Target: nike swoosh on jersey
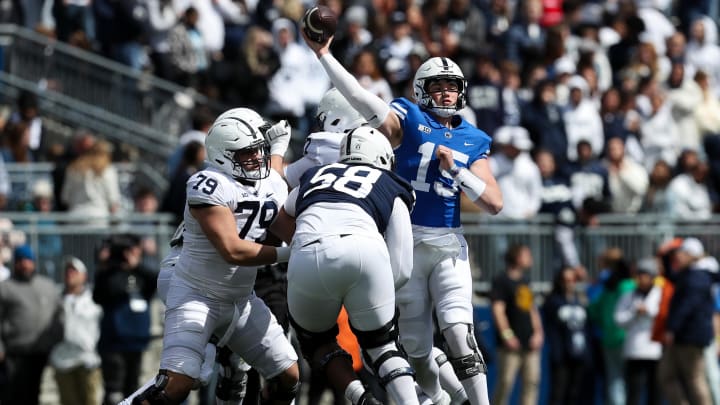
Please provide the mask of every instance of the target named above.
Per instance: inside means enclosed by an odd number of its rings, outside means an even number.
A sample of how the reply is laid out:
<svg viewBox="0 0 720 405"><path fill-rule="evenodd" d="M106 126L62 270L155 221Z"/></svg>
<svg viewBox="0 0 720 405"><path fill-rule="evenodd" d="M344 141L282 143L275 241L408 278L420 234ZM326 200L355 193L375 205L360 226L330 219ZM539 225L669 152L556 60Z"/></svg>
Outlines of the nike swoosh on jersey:
<svg viewBox="0 0 720 405"><path fill-rule="evenodd" d="M464 146L473 146L474 144L472 143L464 142Z"/></svg>

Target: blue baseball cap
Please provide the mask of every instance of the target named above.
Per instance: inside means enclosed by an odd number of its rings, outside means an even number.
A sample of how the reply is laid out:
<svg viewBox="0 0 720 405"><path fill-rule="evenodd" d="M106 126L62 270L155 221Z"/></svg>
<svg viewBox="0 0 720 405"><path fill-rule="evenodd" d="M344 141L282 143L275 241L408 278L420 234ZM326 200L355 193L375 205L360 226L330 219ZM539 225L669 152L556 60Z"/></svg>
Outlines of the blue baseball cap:
<svg viewBox="0 0 720 405"><path fill-rule="evenodd" d="M31 247L28 245L23 245L15 248L13 256L15 261L23 259L35 260L35 256L33 252Z"/></svg>

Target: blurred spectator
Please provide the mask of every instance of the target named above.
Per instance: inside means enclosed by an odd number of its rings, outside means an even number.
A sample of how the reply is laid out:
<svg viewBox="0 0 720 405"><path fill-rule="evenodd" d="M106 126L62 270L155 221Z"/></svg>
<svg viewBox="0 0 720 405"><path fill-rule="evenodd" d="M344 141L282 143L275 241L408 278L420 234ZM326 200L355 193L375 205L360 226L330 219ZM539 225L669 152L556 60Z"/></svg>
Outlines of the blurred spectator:
<svg viewBox="0 0 720 405"><path fill-rule="evenodd" d="M107 257L99 262L92 299L101 306L103 311L98 348L102 361L102 370L105 394L104 405L116 404L136 390L139 384L139 377L143 354L150 340L150 317L149 302L156 290L156 272L141 265L142 251L139 238L131 235L115 235L109 239L104 247Z"/></svg>
<svg viewBox="0 0 720 405"><path fill-rule="evenodd" d="M618 248L609 248L601 257L602 270L599 277L596 291L587 293L590 299L589 310L590 318L598 329L604 365L605 380L605 404L614 405L625 405L626 389L624 381L623 348L625 337L625 331L616 323L614 315L615 308L621 296L635 288L635 282L630 278L629 267L625 260L623 252Z"/></svg>
<svg viewBox="0 0 720 405"><path fill-rule="evenodd" d="M533 161L528 152L533 148L527 130L521 127L502 126L498 129L494 136L495 145L498 153L493 153L490 158L491 169L504 195L512 195L517 197L505 202L501 215L513 219L527 219L535 216L541 207L542 182L540 172L537 166Z"/></svg>
<svg viewBox="0 0 720 405"><path fill-rule="evenodd" d="M720 101L717 96L713 93L708 75L704 71L700 71L695 74L694 79L700 88L702 95L702 100L693 109L694 115L701 139L708 135L720 135Z"/></svg>
<svg viewBox="0 0 720 405"><path fill-rule="evenodd" d="M93 0L92 4L95 18L97 39L100 44L101 51L105 56L124 64L137 71L141 70L148 62L146 53L141 43L141 39L144 34L144 24L141 20L146 16L146 12L140 0Z"/></svg>
<svg viewBox="0 0 720 405"><path fill-rule="evenodd" d="M287 119L293 128L298 128L302 133L306 133L310 124L302 122L306 113L306 106L304 94L306 90L305 83L308 65L314 66L316 59L313 54L306 51L301 44L296 41L296 27L294 22L286 18L281 18L273 21L272 30L274 41L274 48L280 59L280 67L274 74L269 83L269 102L266 109L267 114L274 120ZM294 97L287 96L293 93Z"/></svg>
<svg viewBox="0 0 720 405"><path fill-rule="evenodd" d="M169 33L173 27L177 24L179 17L173 8L172 0L146 0L146 5L148 16L146 23L147 24L148 38L150 49L150 56L153 67L153 73L157 76L169 80L173 80L170 53Z"/></svg>
<svg viewBox="0 0 720 405"><path fill-rule="evenodd" d="M485 18L475 2L470 0L450 0L447 15L447 38L444 42L446 46L443 47L444 56L452 58L461 68L462 72L471 72L474 65L475 58L481 50L485 49L488 45L485 40L486 30Z"/></svg>
<svg viewBox="0 0 720 405"><path fill-rule="evenodd" d="M13 123L8 123L4 128L2 136L4 138L0 150L0 155L6 163L30 163L35 161L35 157L29 145L30 134L28 125L22 121L18 121Z"/></svg>
<svg viewBox="0 0 720 405"><path fill-rule="evenodd" d="M158 196L152 188L145 186L140 186L133 194L133 203L134 213L150 217L157 213L159 208L159 203ZM140 244L142 252L142 264L147 267L154 268L159 267L158 247L156 241L155 236L140 236ZM157 221L146 219L142 219L132 221L132 226L141 226L156 225Z"/></svg>
<svg viewBox="0 0 720 405"><path fill-rule="evenodd" d="M604 142L603 125L597 108L589 98L589 88L587 82L580 76L573 76L568 82L568 87L570 91L570 95L568 105L564 107L563 118L567 140L567 148L566 152L568 161L575 162L577 159L578 142L584 140L590 143L592 153L596 154L602 151Z"/></svg>
<svg viewBox="0 0 720 405"><path fill-rule="evenodd" d="M393 88L406 80L412 79L414 72L410 70L409 64L407 59L414 46L418 43L413 36L412 28L409 23L405 12L401 11L395 11L389 15L390 23L390 31L380 41L378 55L385 64L385 69L388 74L388 81Z"/></svg>
<svg viewBox="0 0 720 405"><path fill-rule="evenodd" d="M223 101L230 105L240 105L258 110L264 109L269 99L268 83L280 66L279 56L273 47L273 35L264 29L257 26L249 26L240 49L232 50L226 54L226 60L219 63L222 68L222 74L217 82Z"/></svg>
<svg viewBox="0 0 720 405"><path fill-rule="evenodd" d="M12 190L11 183L7 169L5 166L4 160L2 156L0 156L0 211L5 209Z"/></svg>
<svg viewBox="0 0 720 405"><path fill-rule="evenodd" d="M189 6L184 12L180 20L170 31L168 35L169 54L170 76L171 80L185 86L200 86L206 82L205 76L209 67L208 57L205 49L203 36L197 26L199 15L197 9Z"/></svg>
<svg viewBox="0 0 720 405"><path fill-rule="evenodd" d="M168 160L168 175L172 178L182 163L186 146L192 142L196 142L204 144L207 134L215 119L215 115L206 107L197 107L192 114L192 127L181 135L178 140L178 145L171 155Z"/></svg>
<svg viewBox="0 0 720 405"><path fill-rule="evenodd" d="M640 131L641 135L641 141L645 154L644 167L647 169L651 168L657 160L664 160L674 167L680 148L681 135L675 122L672 116L672 106L667 102L665 94L661 91L653 91L650 95L650 114L645 121L641 125Z"/></svg>
<svg viewBox="0 0 720 405"><path fill-rule="evenodd" d="M92 294L87 285L88 276L85 264L79 259L69 255L64 262L64 288L63 305L65 317L65 328L64 339L54 347L50 355L50 363L53 368L60 396L61 405L98 405L102 384L100 368L100 357L97 351L97 345L100 333L100 321L103 309L92 300Z"/></svg>
<svg viewBox="0 0 720 405"><path fill-rule="evenodd" d="M619 41L610 46L607 51L609 61L616 81L621 77L620 74L624 67L628 66L640 42L639 36L645 29L645 25L642 19L638 17L634 10L628 10L627 12L619 13L614 16L611 26L620 36ZM627 2L623 3L631 8L634 8L633 3Z"/></svg>
<svg viewBox="0 0 720 405"><path fill-rule="evenodd" d="M484 5L483 10L485 19L486 33L486 41L490 44L504 44L505 36L511 25L514 20L514 6L516 2L512 0L490 0L480 3Z"/></svg>
<svg viewBox="0 0 720 405"><path fill-rule="evenodd" d="M706 16L699 16L691 24L686 52L687 63L693 67L695 71L703 71L709 76L711 87L716 97L720 95L720 47L717 42L718 40L718 29L715 21Z"/></svg>
<svg viewBox="0 0 720 405"><path fill-rule="evenodd" d="M170 179L170 185L162 200L160 211L172 213L175 217L174 224L178 226L183 219L186 198L186 184L188 179L196 172L203 168L206 155L204 144L196 141L192 141L185 146L182 161Z"/></svg>
<svg viewBox="0 0 720 405"><path fill-rule="evenodd" d="M666 215L670 215L670 192L668 187L672 178L672 169L664 160L657 160L649 175L649 182L647 191L644 198L640 212Z"/></svg>
<svg viewBox="0 0 720 405"><path fill-rule="evenodd" d="M623 353L625 364L626 405L656 404L660 402L656 370L662 351L660 343L651 340L652 327L655 317L659 311L661 295L661 287L655 285L655 278L659 272L657 258L644 258L637 263L634 276L636 283L636 289L624 293L616 304L614 317L617 324L625 330L625 339L623 347Z"/></svg>
<svg viewBox="0 0 720 405"><path fill-rule="evenodd" d="M78 129L70 140L66 146L64 152L56 159L52 174L53 192L56 210L63 211L67 211L67 205L62 200L62 189L64 184L68 165L75 161L79 157L87 153L96 141L95 136L90 132L84 129Z"/></svg>
<svg viewBox="0 0 720 405"><path fill-rule="evenodd" d="M41 378L51 350L63 337L63 311L59 289L51 280L35 272L35 255L28 244L16 248L13 253L14 262L12 277L0 283L0 365L6 372L6 381L0 387L0 402L4 405L38 405L40 392Z"/></svg>
<svg viewBox="0 0 720 405"><path fill-rule="evenodd" d="M337 31L337 35L332 44L332 52L344 66L350 66L355 56L364 48L372 43L374 36L368 29L368 11L364 6L356 4L349 7L342 13Z"/></svg>
<svg viewBox="0 0 720 405"><path fill-rule="evenodd" d="M486 55L481 55L476 58L476 62L473 70L466 72L468 79L467 98L467 106L473 110L476 116L477 127L489 134L495 134L498 129L506 124L505 103L502 84L500 78L500 73L490 57Z"/></svg>
<svg viewBox="0 0 720 405"><path fill-rule="evenodd" d="M586 199L591 199L600 203L610 205L612 196L610 191L608 170L601 162L593 151L591 144L586 140L580 140L577 145L577 161L570 165L572 174L570 177L570 181L573 198L573 204L576 209L580 209Z"/></svg>
<svg viewBox="0 0 720 405"><path fill-rule="evenodd" d="M225 23L224 25L222 10L227 10L229 0L215 0L211 1L203 0L173 0L172 3L178 15L183 15L188 8L196 9L198 17L196 25L203 40L203 48L208 55L217 55L222 50L225 38Z"/></svg>
<svg viewBox="0 0 720 405"><path fill-rule="evenodd" d="M56 264L61 265L58 261L63 253L62 236L51 232L43 232L38 235L38 244L43 248L38 251L38 268L51 278L55 279ZM32 186L32 202L29 208L29 211L45 214L53 212L54 200L52 186L48 180L44 179L38 179ZM33 225L39 228L47 227L51 228L56 225L56 221L51 219L39 218L34 221Z"/></svg>
<svg viewBox="0 0 720 405"><path fill-rule="evenodd" d="M557 171L563 175L569 175L567 157L568 141L560 107L555 102L555 87L553 82L549 80L542 80L534 87L534 97L532 101L524 105L521 110L521 126L527 129L536 148L548 150L554 157Z"/></svg>
<svg viewBox="0 0 720 405"><path fill-rule="evenodd" d="M537 405L540 377L540 355L544 339L543 327L538 309L535 304L527 273L533 266L533 256L528 246L519 244L510 246L504 256L506 267L505 271L497 275L493 280L490 293L492 304L492 314L496 329L496 337L499 349L498 376L492 400L492 404L505 405L509 403L510 397L518 372L522 373L522 388L520 405Z"/></svg>
<svg viewBox="0 0 720 405"><path fill-rule="evenodd" d="M118 212L120 205L120 191L117 171L111 160L111 145L104 141L96 141L87 152L80 156L67 167L67 171L62 189L61 199L68 207L69 212L87 218L99 219L99 223L104 223L103 218Z"/></svg>
<svg viewBox="0 0 720 405"><path fill-rule="evenodd" d="M639 164L628 158L625 154L625 145L623 139L616 137L608 139L606 162L610 193L612 196L612 206L613 212L622 213L634 213L639 211L646 193L649 181L647 171Z"/></svg>
<svg viewBox="0 0 720 405"><path fill-rule="evenodd" d="M709 191L707 184L708 166L706 162L695 159L690 161L684 171L676 176L668 185L668 192L670 212L671 217L680 219L693 220L708 219L712 213L712 204Z"/></svg>
<svg viewBox="0 0 720 405"><path fill-rule="evenodd" d="M535 161L542 177L542 201L539 212L553 215L555 220L555 239L560 255L553 255L555 261L552 266L567 266L577 268L580 264L579 256L575 242L574 229L578 221L576 211L572 203L572 194L567 178L557 172L554 157L550 152L541 149L535 152Z"/></svg>
<svg viewBox="0 0 720 405"><path fill-rule="evenodd" d="M355 57L351 66L350 71L358 80L359 83L367 90L389 103L394 97L388 82L384 77L380 69L378 57L372 49L367 48L360 51Z"/></svg>
<svg viewBox="0 0 720 405"><path fill-rule="evenodd" d="M670 304L664 338L664 349L659 368L659 381L669 403L676 404L684 403L703 404L712 404L703 357L703 352L713 339L714 334L712 320L714 303L711 291L713 276L717 276L718 264L714 257L705 257L705 251L701 242L695 238L686 238L673 255L673 270L667 274L674 285L674 292Z"/></svg>
<svg viewBox="0 0 720 405"><path fill-rule="evenodd" d="M670 104L672 117L676 124L680 135L680 146L684 148L689 148L699 150L702 142L695 117L695 111L701 103L703 98L702 91L696 82L690 77L686 77L685 72L684 64L680 63L673 63L671 69L670 75L667 82L667 100Z"/></svg>
<svg viewBox="0 0 720 405"><path fill-rule="evenodd" d="M522 7L522 12L518 19L512 25L506 34L506 40L504 50L504 56L519 66L523 73L527 73L531 61L537 61L543 59L546 44L547 32L540 24L542 16L542 5L541 0L528 0L521 3Z"/></svg>
<svg viewBox="0 0 720 405"><path fill-rule="evenodd" d="M42 119L39 115L39 105L37 95L29 91L21 91L17 99L17 110L10 118L10 124L23 123L27 133L27 139L23 141L24 145L30 149L31 155L35 158L44 158L47 151L47 141L43 136L43 126Z"/></svg>
<svg viewBox="0 0 720 405"><path fill-rule="evenodd" d="M583 294L579 293L576 288L577 278L576 271L572 268L566 267L555 273L552 290L543 303L541 311L546 338L549 348L551 383L549 405L575 405L580 403L583 383L582 379L591 359L587 333L587 301Z"/></svg>
<svg viewBox="0 0 720 405"><path fill-rule="evenodd" d="M96 36L95 31L95 21L92 6L92 0L58 0L53 2L52 13L56 23L56 35L59 40L67 42L71 35L77 31L83 31L85 35L90 41L94 41Z"/></svg>
<svg viewBox="0 0 720 405"><path fill-rule="evenodd" d="M711 394L713 400L713 404L720 404L720 287L716 283L713 288L714 304L713 322L714 338L710 345L704 350L704 357L708 378L708 382Z"/></svg>

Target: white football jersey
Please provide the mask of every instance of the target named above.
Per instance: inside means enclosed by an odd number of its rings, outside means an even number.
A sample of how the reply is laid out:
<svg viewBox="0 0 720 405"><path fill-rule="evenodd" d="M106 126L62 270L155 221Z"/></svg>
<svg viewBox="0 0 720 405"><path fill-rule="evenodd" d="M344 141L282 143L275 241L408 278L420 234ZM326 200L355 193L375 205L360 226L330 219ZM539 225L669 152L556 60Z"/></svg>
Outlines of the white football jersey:
<svg viewBox="0 0 720 405"><path fill-rule="evenodd" d="M322 131L309 134L306 139L302 158L285 167L285 176L290 187L293 188L298 187L300 178L305 171L312 167L338 162L340 143L345 135L344 133L326 132Z"/></svg>
<svg viewBox="0 0 720 405"><path fill-rule="evenodd" d="M187 182L187 199L184 216L185 228L183 235L183 249L175 269L176 274L211 296L221 299L234 299L247 296L253 291L257 266L247 267L233 265L225 261L205 235L200 225L189 211L189 206L225 206L231 209L235 216L237 231L241 238L249 241L262 242L267 234L267 229L276 217L288 194L286 183L278 173L271 169L269 177L258 182L253 186L243 185L228 175L211 167L193 175Z"/></svg>

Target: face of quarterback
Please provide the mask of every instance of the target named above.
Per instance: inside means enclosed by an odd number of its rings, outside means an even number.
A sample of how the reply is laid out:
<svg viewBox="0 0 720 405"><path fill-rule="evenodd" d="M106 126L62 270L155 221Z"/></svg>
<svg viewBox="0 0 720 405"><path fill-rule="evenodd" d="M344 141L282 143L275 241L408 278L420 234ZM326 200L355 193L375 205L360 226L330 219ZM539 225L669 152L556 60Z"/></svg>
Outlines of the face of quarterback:
<svg viewBox="0 0 720 405"><path fill-rule="evenodd" d="M456 105L459 93L459 87L457 82L453 80L439 79L440 80L435 80L429 83L427 87L427 91L431 96L435 106L451 106Z"/></svg>

